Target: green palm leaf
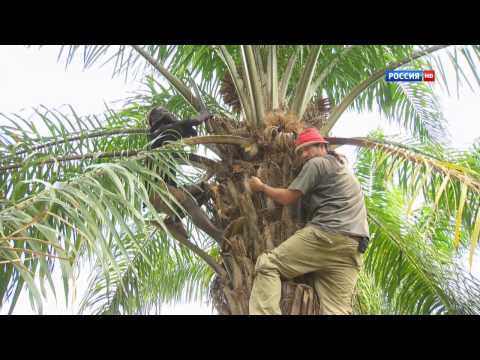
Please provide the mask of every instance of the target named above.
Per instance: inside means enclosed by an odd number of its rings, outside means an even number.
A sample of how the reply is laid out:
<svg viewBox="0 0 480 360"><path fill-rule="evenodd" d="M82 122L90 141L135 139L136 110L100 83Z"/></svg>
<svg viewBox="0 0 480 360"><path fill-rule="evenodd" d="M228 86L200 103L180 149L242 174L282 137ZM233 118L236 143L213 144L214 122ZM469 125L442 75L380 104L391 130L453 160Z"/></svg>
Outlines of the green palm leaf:
<svg viewBox="0 0 480 360"><path fill-rule="evenodd" d="M81 250L96 256L105 268L110 264L120 271L109 250L112 244L116 244L120 250L124 250L121 233L134 242L135 237L130 228L140 228L144 227L143 203L158 222L162 221L150 204L144 183L163 196L168 203L176 203L162 185L161 172L158 168L160 163L162 167L169 162L162 159L171 156L167 151L141 155L137 157L115 163L91 165L84 174L65 182L56 182L53 186L45 182L35 188L35 193L28 192L6 204L0 209L0 241L3 245L0 250L3 267L11 266L10 277L4 279L1 288L6 289L0 296L11 295L13 288L21 287L25 281L30 292L35 295L35 304L41 305L37 286L31 281L37 265L45 267L49 258L57 258L62 267L62 274L65 280L71 275L70 267L74 264ZM157 173L140 164L147 157L157 166ZM11 281L21 276L23 281ZM31 261L32 254L38 261Z"/></svg>
<svg viewBox="0 0 480 360"><path fill-rule="evenodd" d="M480 284L452 261L454 251L453 242L453 225L448 226L448 212L432 211L428 203L417 210L414 218L406 215L407 199L399 183L385 181L384 172L378 172L375 166L374 154L368 150L361 151L356 167L356 172L364 188L366 196L370 228L372 235L372 245L365 257L365 271L378 289L374 294L376 312L385 309L394 313L422 314L443 313L478 313L478 305L476 299L480 290ZM361 293L358 308L369 309L370 305L361 300Z"/></svg>
<svg viewBox="0 0 480 360"><path fill-rule="evenodd" d="M382 180L395 183L410 200L410 206L415 201L424 202L433 208L436 214L442 214L453 225L445 227L450 229L450 243L456 247L461 240L465 244L468 240L471 245L470 255L472 258L478 238L476 226L477 215L480 207L480 171L479 163L471 153L460 153L447 150L438 146L413 144L403 139L402 145L376 138L384 144L373 145L368 166L368 177L372 171ZM359 176L363 176L362 171Z"/></svg>
<svg viewBox="0 0 480 360"><path fill-rule="evenodd" d="M365 257L365 271L360 280L356 310L361 313L478 313L478 283L461 269L457 257L469 247L471 263L480 232L480 158L477 147L468 153L447 150L442 141L444 127L443 118L432 88L423 84L401 85L378 81L386 68L408 65L424 69L436 65L438 83L447 86L444 66L454 66L457 85L468 81L468 68L478 80L479 46L471 46L436 52L446 46L361 46L325 45L317 47L301 46L199 46L195 45L89 46L64 46L58 58L65 58L67 65L80 56L87 67L102 62L113 62L115 75L147 75L144 88L118 111L108 110L100 117L79 117L72 108L70 114L44 109L37 110L37 121L30 121L17 115L2 115L10 123L0 131L0 181L4 198L0 203L0 299L10 301L12 310L24 284L28 288L35 304L40 309L46 281L53 289L52 266L60 266L67 295L72 269L89 261L96 265L92 280L81 309L101 313L148 313L160 302L176 301L186 295L204 299L219 249L198 239L181 246L168 235L160 217L149 203L147 187L153 188L170 204L176 203L163 185L161 177L183 162L172 156L180 152L185 161L202 145L233 144L249 147L254 140L230 135L209 136L207 127L199 129L202 136L184 141L183 146L190 146L186 152L174 144L155 151L146 151L145 114L154 106L164 106L185 119L199 111L198 99L185 83L191 77L200 90L201 97L216 114L248 124L251 132L262 128L264 112L277 106L301 115L311 99L328 96L335 106L322 130L328 134L346 108L361 111L377 107L390 120L402 124L415 141L383 138L379 133L366 139L336 139L337 144L347 143L362 146L356 171L366 194L373 241ZM220 80L230 72L243 109L241 116L233 115L220 94ZM218 170L220 163L197 158L205 169ZM160 227L153 233L152 220ZM193 234L192 225L187 221L189 233ZM153 165L145 167L146 158ZM185 184L193 180L185 176Z"/></svg>
<svg viewBox="0 0 480 360"><path fill-rule="evenodd" d="M91 281L80 306L81 313L87 311L102 314L124 314L149 313L154 309L160 310L158 304L178 301L184 299L191 301L206 298L206 290L213 273L206 263L198 259L192 258L191 253L185 249L179 248L176 241L169 240L165 233L160 233L148 225L144 231L136 234L142 238L141 243L146 257L141 254L136 247L132 246L129 255L130 261L124 261L119 250L111 249L118 255L118 262L122 271L121 276L111 267L107 273L99 265L91 277Z"/></svg>

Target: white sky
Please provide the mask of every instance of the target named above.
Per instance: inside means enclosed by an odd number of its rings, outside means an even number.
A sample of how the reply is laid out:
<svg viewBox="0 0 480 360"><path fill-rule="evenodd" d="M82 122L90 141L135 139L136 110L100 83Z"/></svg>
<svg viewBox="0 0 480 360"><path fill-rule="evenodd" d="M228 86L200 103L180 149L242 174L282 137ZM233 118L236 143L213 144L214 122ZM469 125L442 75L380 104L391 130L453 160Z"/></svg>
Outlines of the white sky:
<svg viewBox="0 0 480 360"><path fill-rule="evenodd" d="M7 45L9 46L0 46L0 113L18 113L27 117L31 112L30 108L42 105L51 108L61 109L69 103L79 115L104 113L104 102L110 103L127 97L140 87L138 80L125 83L123 77L112 78L112 65L107 65L101 68L97 65L83 72L80 55L76 57L76 61L65 70L65 62L56 62L59 50L58 46L50 46L42 48ZM449 123L448 131L451 135L452 145L456 148L468 148L476 138L480 137L480 104L479 97L466 88L461 90L460 101L454 93L450 98L445 93L439 92L444 113ZM366 113L360 114L346 113L333 130L334 136L365 136L372 130L380 126L389 134L398 133L398 127L388 125L377 113ZM61 282L58 281L57 303L50 294L44 306L44 314L76 314L76 306L66 307ZM210 307L203 304L178 304L174 306L163 306L162 314L212 314ZM27 294L23 292L13 314L34 314L30 306ZM339 149L352 159L354 154L354 147L347 146ZM78 300L82 297L81 291L85 286L85 280L78 280ZM480 268L478 260L473 269L474 274L480 275ZM6 303L1 310L0 314L7 313L8 307ZM450 72L448 77L453 79L454 74Z"/></svg>

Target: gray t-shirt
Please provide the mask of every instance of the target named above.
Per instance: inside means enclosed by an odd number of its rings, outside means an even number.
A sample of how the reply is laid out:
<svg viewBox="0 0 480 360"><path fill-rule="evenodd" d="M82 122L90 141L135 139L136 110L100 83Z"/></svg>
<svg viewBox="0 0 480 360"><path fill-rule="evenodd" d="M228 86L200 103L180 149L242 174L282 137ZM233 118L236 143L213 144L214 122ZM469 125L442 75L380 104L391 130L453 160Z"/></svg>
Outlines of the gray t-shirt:
<svg viewBox="0 0 480 360"><path fill-rule="evenodd" d="M287 189L301 191L303 195L301 199L306 222L310 224L349 235L369 237L366 208L360 184L353 174L348 169L346 165L342 164L332 155L328 154L322 157L316 157L309 160L304 164L300 173Z"/></svg>

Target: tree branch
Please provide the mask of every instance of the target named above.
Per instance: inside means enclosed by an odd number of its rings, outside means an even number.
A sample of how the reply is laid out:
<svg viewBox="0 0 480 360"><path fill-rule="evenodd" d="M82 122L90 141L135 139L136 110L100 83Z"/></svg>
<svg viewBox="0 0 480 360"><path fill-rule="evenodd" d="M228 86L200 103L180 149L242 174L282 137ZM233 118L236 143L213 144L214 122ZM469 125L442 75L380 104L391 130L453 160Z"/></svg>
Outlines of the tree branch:
<svg viewBox="0 0 480 360"><path fill-rule="evenodd" d="M312 47L312 49L307 59L305 64L292 101L291 108L291 112L298 116L300 118L302 118L306 105L306 98L308 94L315 72L317 64L317 60L319 56L322 47L317 45Z"/></svg>
<svg viewBox="0 0 480 360"><path fill-rule="evenodd" d="M116 135L142 134L146 134L148 131L147 129L137 128L130 129L124 129L104 130L84 135L77 135L63 139L56 140L45 144L38 145L30 149L26 149L15 153L15 156L22 155L28 152L32 152L48 147L61 144L68 142L98 137Z"/></svg>
<svg viewBox="0 0 480 360"><path fill-rule="evenodd" d="M192 138L183 139L183 143L188 145L207 144L219 144L242 145L249 145L253 142L251 140L243 137L231 135L206 135L208 136L190 137Z"/></svg>
<svg viewBox="0 0 480 360"><path fill-rule="evenodd" d="M196 98L185 84L171 73L164 67L160 64L149 54L138 45L130 45L142 56L156 69L167 79L170 83L187 101L190 104L199 112L203 111L202 110L200 99Z"/></svg>
<svg viewBox="0 0 480 360"><path fill-rule="evenodd" d="M59 157L53 159L49 159L30 164L32 166L38 166L53 163L88 159L95 158L105 158L128 157L132 157L137 155L143 151L139 150L126 150L128 151L116 152L105 152L91 153L80 155L74 155ZM194 154L187 154L188 159L191 164L208 171L217 166L219 162ZM24 164L20 164L16 164L8 165L9 166L0 167L0 172L17 168L20 168L24 166ZM179 159L180 164L188 164L188 163Z"/></svg>
<svg viewBox="0 0 480 360"><path fill-rule="evenodd" d="M240 76L234 60L233 58L224 45L220 46L214 46L212 47L215 52L219 57L225 64L228 71L230 75L241 106L241 110L247 122L251 123L253 118L253 104L249 102L249 97L248 92L246 88L246 78L244 81Z"/></svg>
<svg viewBox="0 0 480 360"><path fill-rule="evenodd" d="M114 152L105 152L91 153L80 155L71 155L42 160L36 162L32 162L29 166L37 166L51 163L99 158L116 157L130 157L138 155L145 152L144 150L124 150L126 151ZM211 135L209 136L204 136L182 139L182 142L171 143L177 145L181 144L190 145L213 144L250 145L250 140L239 136L223 135ZM208 164L213 166L218 164L212 160L201 157L197 155L193 155L192 158L193 162L198 162L204 166ZM0 172L23 167L26 164L18 163L0 167ZM168 144L162 148L168 147Z"/></svg>
<svg viewBox="0 0 480 360"><path fill-rule="evenodd" d="M245 58L249 75L248 77L250 80L252 91L252 95L254 100L256 120L256 124L257 128L261 127L263 123L263 118L265 114L265 106L263 97L264 95L260 78L257 68L253 51L252 46L246 45L242 46L244 50ZM263 69L260 70L263 71Z"/></svg>
<svg viewBox="0 0 480 360"><path fill-rule="evenodd" d="M351 50L359 45L352 45L342 49L321 72L317 79L312 83L310 88L306 95L305 103L308 104L315 92L321 85L325 78L330 74L333 69L343 57L347 55Z"/></svg>
<svg viewBox="0 0 480 360"><path fill-rule="evenodd" d="M219 165L219 163L218 162L205 157L194 154L188 154L187 156L190 163L196 167L201 168L207 171L210 171Z"/></svg>
<svg viewBox="0 0 480 360"><path fill-rule="evenodd" d="M217 274L223 278L226 276L226 272L221 266L221 265L216 262L214 258L201 249L193 243L191 242L185 237L178 233L176 233L173 237L180 243L191 250L207 263ZM157 221L147 221L162 231L165 231L164 227L160 225ZM175 234L170 234L173 235Z"/></svg>
<svg viewBox="0 0 480 360"><path fill-rule="evenodd" d="M467 168L464 172L457 170L460 166L450 167L447 162L437 159L430 155L394 142L383 141L383 142L373 140L360 137L355 138L324 137L331 145L351 145L376 149L398 156L402 157L412 162L423 165L428 164L432 169L434 171L440 172L465 184L472 190L480 194L480 181L479 181L469 176Z"/></svg>
<svg viewBox="0 0 480 360"><path fill-rule="evenodd" d="M64 162L70 161L92 159L96 158L127 157L131 157L139 154L142 150L125 150L127 151L113 152L105 152L91 153L80 155L71 155L60 157L50 158L52 159L41 160L27 165L31 166L39 166L51 163ZM21 163L20 164L16 163L11 165L0 167L0 172L1 172L18 168L21 168L26 165Z"/></svg>

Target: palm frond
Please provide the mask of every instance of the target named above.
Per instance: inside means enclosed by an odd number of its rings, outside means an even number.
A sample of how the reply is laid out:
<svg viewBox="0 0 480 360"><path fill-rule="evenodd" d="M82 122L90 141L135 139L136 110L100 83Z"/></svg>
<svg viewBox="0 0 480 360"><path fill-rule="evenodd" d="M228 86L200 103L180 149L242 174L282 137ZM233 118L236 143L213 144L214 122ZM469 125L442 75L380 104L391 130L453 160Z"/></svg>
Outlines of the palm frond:
<svg viewBox="0 0 480 360"><path fill-rule="evenodd" d="M75 263L77 256L85 251L89 254L97 257L104 267L113 266L119 271L118 267L109 250L113 243L124 252L121 233L131 240L136 241L132 229L141 229L144 225L143 204L158 222L163 223L150 203L145 185L157 192L169 204L178 204L165 188L161 177L166 165L171 162L172 153L158 151L154 153L140 154L138 157L120 161L116 163L91 165L84 174L65 182L57 182L53 185L44 181L31 180L27 183L41 183L35 189L35 193L27 191L17 197L7 194L10 200L1 204L0 213L0 260L4 269L4 274L10 274L9 278L3 278L0 288L5 289L0 298L11 298L26 283L30 292L34 295L36 305L41 307L40 293L32 278L38 267L46 267L52 258L59 262L65 282L64 286L68 288L67 280L71 274L71 266ZM145 158L150 159L152 169L146 167L142 163Z"/></svg>
<svg viewBox="0 0 480 360"><path fill-rule="evenodd" d="M39 118L28 120L18 115L14 114L23 123L13 122L14 126L5 126L0 132L0 136L5 139L0 148L0 152L5 155L0 159L0 175L4 194L12 193L14 185L23 186L23 181L34 178L51 182L64 181L79 174L90 165L109 161L114 158L122 158L134 156L145 149L148 143L145 128L131 127L140 125L144 126L144 115L151 107L137 103L126 109L115 112L109 109L103 122L96 117L77 117L72 107L72 121L68 115L58 111L46 109ZM68 132L70 130L59 120L67 119L69 123L90 122L94 124L89 128L85 127L80 130ZM203 169L208 165L205 159L201 159L198 155L188 154L192 161ZM22 123L26 124L33 129L40 130L34 133L30 133L22 129ZM44 121L48 124L53 123L49 132L47 126L43 127ZM187 163L186 158L179 158L180 163Z"/></svg>
<svg viewBox="0 0 480 360"><path fill-rule="evenodd" d="M115 46L109 45L62 45L57 60L64 58L66 67L68 67L79 54L83 51L83 56L82 60L86 69L100 62L103 65L114 62L113 75L124 74L127 80L129 73L135 77L143 73L147 65L139 53L132 47L125 45L119 45ZM176 46L161 45L159 46L142 46L142 49L155 59L161 63L171 60L177 49Z"/></svg>
<svg viewBox="0 0 480 360"><path fill-rule="evenodd" d="M318 64L317 60L320 54L321 48L320 46L315 46L310 52L300 79L296 88L296 90L289 110L299 118L302 118L304 112L307 104L307 97L310 95L309 90Z"/></svg>
<svg viewBox="0 0 480 360"><path fill-rule="evenodd" d="M396 310L393 304L394 299L388 297L379 286L375 283L375 279L370 274L370 273L364 270L360 272L355 291L353 309L354 314L363 315L392 315L396 313Z"/></svg>
<svg viewBox="0 0 480 360"><path fill-rule="evenodd" d="M407 219L403 212L405 205L402 201L402 194L389 188L389 192L376 192L367 198L367 204L370 228L372 235L372 245L365 257L365 271L372 275L376 284L382 288L389 299L395 299L392 302L399 313L412 314L478 314L480 310L478 299L480 292L480 282L466 273L456 264L451 259L451 254L434 246L430 236L435 236L435 232L426 232Z"/></svg>
<svg viewBox="0 0 480 360"><path fill-rule="evenodd" d="M144 114L126 114L126 111L115 111L106 106L105 113L101 115L79 116L71 106L69 113L47 108L41 105L40 109L34 109L36 116L30 120L18 114L0 114L0 115L8 125L2 126L0 136L3 140L0 149L3 156L1 160L22 158L27 155L34 155L40 153L70 153L83 150L88 152L103 151L108 149L108 145L93 141L93 139L124 134L119 129L146 127L143 118ZM142 136L142 132L138 131L132 132L125 131L125 134L132 135L137 133ZM130 142L135 138L131 137Z"/></svg>
<svg viewBox="0 0 480 360"><path fill-rule="evenodd" d="M282 105L286 103L286 98L288 87L294 68L295 65L297 61L297 53L295 50L288 60L288 62L285 67L279 86L279 103Z"/></svg>
<svg viewBox="0 0 480 360"><path fill-rule="evenodd" d="M131 260L127 262L122 260L121 252L113 247L112 252L119 257L119 265L122 271L121 276L112 268L106 274L100 265L96 269L92 276L89 287L81 303L80 312L84 312L104 314L128 314L149 313L154 309L161 310L161 304L183 300L194 300L205 299L208 285L213 273L205 263L192 255L189 251L180 247L164 233L147 226L144 231L136 234L141 237L143 251L148 258L144 257L132 243Z"/></svg>
<svg viewBox="0 0 480 360"><path fill-rule="evenodd" d="M203 109L202 108L200 101L190 90L186 84L173 74L166 68L159 63L151 56L144 50L140 46L132 45L137 52L143 57L157 70L163 75L171 85L171 86L175 88L193 108L199 112Z"/></svg>
<svg viewBox="0 0 480 360"><path fill-rule="evenodd" d="M423 83L396 83L397 91L392 95L399 100L394 100L391 108L388 100L382 99L377 102L378 106L384 111L388 118L393 120L402 121L405 128L412 134L420 140L440 142L446 143L447 138L446 127L446 121L442 113L439 101L432 89Z"/></svg>
<svg viewBox="0 0 480 360"><path fill-rule="evenodd" d="M244 74L248 74L245 79L249 83L248 86L251 92L251 96L253 97L253 101L255 112L255 122L259 128L265 113L265 101L267 100L263 91L262 90L262 86L258 69L258 65L255 61L255 58L252 46L245 45L247 46L241 46L242 52L244 59L246 65Z"/></svg>
<svg viewBox="0 0 480 360"><path fill-rule="evenodd" d="M268 104L267 109L274 110L279 108L279 96L278 75L278 71L277 50L276 46L269 46L268 51L268 66L267 68L268 88L267 94L269 94L269 100Z"/></svg>
<svg viewBox="0 0 480 360"><path fill-rule="evenodd" d="M305 103L309 103L313 95L316 93L317 89L321 88L322 84L326 77L330 75L337 65L342 59L344 56L348 55L349 52L357 46L346 46L335 51L335 57L331 59L328 63L326 63L318 76L312 83L309 90L306 95Z"/></svg>
<svg viewBox="0 0 480 360"><path fill-rule="evenodd" d="M364 183L368 185L367 192L374 188L375 184L370 178L374 172L377 179L395 184L408 199L408 205L404 211L406 216L411 216L414 204L423 202L434 209L437 214L443 213L449 224L443 225L450 236L450 244L454 246L460 243L466 245L469 241L471 245L471 256L473 256L474 246L478 240L476 227L478 213L480 209L480 163L473 161L474 157L467 153L450 151L439 146L431 144L427 145L414 144L410 141L403 139L401 144L379 138L377 133L377 146L370 142L369 149L363 149L361 154L369 153L368 169L360 170L360 178L365 175Z"/></svg>
<svg viewBox="0 0 480 360"><path fill-rule="evenodd" d="M325 82L325 91L336 105L323 129L324 133L328 133L345 110L354 104L356 109L371 109L380 88L387 86L385 82L376 83L384 74L384 70L397 68L406 64L421 69L430 69L436 63L437 80L442 84L446 79L443 64L446 61L439 56L447 45L424 47L400 46L373 46L369 49L361 48L352 50L344 61L335 73L335 78L327 78ZM364 64L367 71L367 78L361 73L349 69L348 61L358 61L355 68L360 69L365 59L371 59L371 64ZM472 59L471 52L478 53L480 50L478 46L469 46L464 54L471 64ZM455 69L460 69L458 61L451 57L450 62ZM469 80L465 75L456 79L458 84ZM471 69L478 76L478 66ZM370 56L375 51L382 55ZM382 93L387 92L386 88ZM383 56L383 61L379 60Z"/></svg>
<svg viewBox="0 0 480 360"><path fill-rule="evenodd" d="M443 66L444 60L437 55L431 55L436 51L446 48L446 45L430 46L392 45L394 46L375 45L348 47L336 46L322 46L321 57L315 62L317 70L313 77L321 80L322 85L317 91L324 92L336 104L345 103L347 106L339 106L331 119L333 124L336 116L353 101L359 106L371 103L375 96L367 87L383 75L384 69L393 68L407 64L422 67L432 67L434 63L439 64L437 68L439 82L443 84L444 73ZM216 47L184 45L176 46L154 45L135 46L178 79L185 78L186 72L192 72L193 78L202 73L202 86L209 87L211 93L218 87L218 79L222 77L228 67L232 73L232 64L241 64L241 53L237 46L223 46L221 56L215 51ZM85 54L84 63L89 66L102 58L107 57L107 53L114 53L106 62L115 60L115 73L126 73L134 68L144 68L148 65L134 49L124 46L113 47L103 46L70 46L67 58L67 64L83 49ZM300 53L307 56L312 51L307 46L279 46L277 50L278 64L279 69L288 69L282 79L279 94L280 101L286 97L288 89L292 92L299 81L306 64L305 56L297 58L295 54ZM452 49L449 61L460 73L457 83L468 81L468 77L463 71L459 62L460 56L464 59L475 76L479 79L477 59L480 47L476 46L461 47L458 55L457 47ZM368 95L364 101L355 100L356 95L348 96L354 92L366 91ZM326 69L332 68L336 64L335 73L322 79ZM348 52L348 56L339 56L345 48ZM365 71L369 77L365 81ZM288 76L291 81L284 81ZM422 61L417 59L423 56ZM312 91L311 96L315 95Z"/></svg>
<svg viewBox="0 0 480 360"><path fill-rule="evenodd" d="M27 186L25 182L32 179L43 180L52 183L56 181L66 181L82 173L86 167L92 164L103 162L111 155L127 155L142 149L146 145L147 141L144 130L138 129L126 131L127 127L139 123L138 119L123 116L108 108L102 119L96 116L79 117L72 107L69 114L45 108L41 109L36 111L36 116L30 120L16 114L10 115L1 114L5 120L11 122L0 130L0 135L4 140L0 146L0 183L2 191L8 199L13 194L13 199L18 199L17 190L22 194L26 192L35 192L41 183L31 183Z"/></svg>
<svg viewBox="0 0 480 360"><path fill-rule="evenodd" d="M350 56L345 59L354 61L356 56L366 55L366 59L374 59L373 63L366 65L365 69L368 69L367 78L362 74L348 73L354 80L353 84L350 78L345 79L341 76L335 80L337 87L333 89L329 87L325 90L331 99L338 105L334 108L322 130L327 134L345 110L354 103L356 103L357 108L364 108L367 104L370 110L375 98L375 91L369 87L383 77L385 70L397 68L406 64L421 66L427 64L417 59L428 54L445 48L447 46L435 46L425 49L414 51L413 47L405 46L407 47L392 47L374 48L358 52L357 49L350 52ZM382 59L377 56L373 57L367 55L378 49L384 55ZM363 93L363 99L357 98ZM394 61L388 62L389 58ZM384 56L387 54L391 56Z"/></svg>
<svg viewBox="0 0 480 360"><path fill-rule="evenodd" d="M388 121L397 123L416 138L421 141L436 142L441 142L446 143L448 138L446 130L446 120L442 113L440 103L432 88L422 83L391 83L380 81L371 86L369 93L365 92L360 94L353 105L356 111L361 112L366 109L365 104L369 101L368 97L374 94L376 98L370 98L371 102L368 108L372 111L372 106L375 102L380 114L384 114ZM323 126L321 131L327 131L328 127Z"/></svg>
<svg viewBox="0 0 480 360"><path fill-rule="evenodd" d="M360 152L355 169L365 193L371 236L371 244L364 258L365 276L371 279L370 283L359 285L361 289L357 303L359 311L370 309L377 311L382 309L392 313L404 314L478 313L480 309L476 299L480 290L480 283L464 271L457 259L457 254L453 245L453 225L449 212L442 209L432 209L428 200L424 200L412 216L406 211L410 206L410 199L398 181L392 181L385 177L385 172L379 170L375 153L368 149L364 149ZM373 296L373 300L365 297L369 294Z"/></svg>

